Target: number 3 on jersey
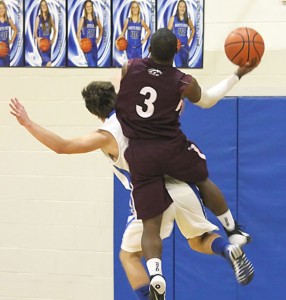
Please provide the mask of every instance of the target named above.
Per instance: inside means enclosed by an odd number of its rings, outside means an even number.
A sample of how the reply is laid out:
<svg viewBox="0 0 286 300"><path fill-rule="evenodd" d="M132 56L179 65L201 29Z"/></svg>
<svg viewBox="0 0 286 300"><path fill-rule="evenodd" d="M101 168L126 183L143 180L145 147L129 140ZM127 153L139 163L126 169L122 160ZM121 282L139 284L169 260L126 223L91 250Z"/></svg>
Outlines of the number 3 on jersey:
<svg viewBox="0 0 286 300"><path fill-rule="evenodd" d="M147 118L151 117L154 113L154 107L153 103L157 100L157 94L156 90L151 87L147 86L148 87L144 87L140 90L140 94L146 96L144 103L147 107L148 108L144 110L142 106L138 105L136 105L136 110L137 114L143 118Z"/></svg>

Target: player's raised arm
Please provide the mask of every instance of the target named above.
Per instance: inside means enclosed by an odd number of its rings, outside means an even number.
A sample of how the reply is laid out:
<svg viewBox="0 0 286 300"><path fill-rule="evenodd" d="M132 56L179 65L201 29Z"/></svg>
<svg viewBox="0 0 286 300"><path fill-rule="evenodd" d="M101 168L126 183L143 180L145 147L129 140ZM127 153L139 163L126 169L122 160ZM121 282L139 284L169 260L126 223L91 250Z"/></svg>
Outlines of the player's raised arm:
<svg viewBox="0 0 286 300"><path fill-rule="evenodd" d="M105 134L100 131L96 131L84 136L70 139L65 139L46 129L30 119L24 107L17 98L13 98L9 104L11 109L10 113L17 118L18 122L23 126L40 142L55 152L59 154L65 154L84 153L93 151L107 146L109 142L109 137Z"/></svg>
<svg viewBox="0 0 286 300"><path fill-rule="evenodd" d="M234 86L240 79L240 78L253 70L257 65L256 59L251 64L247 62L246 64L238 68L235 73L229 76L215 85L209 88L210 89L205 89L199 85L195 78L192 78L191 82L187 85L182 94L182 98L187 98L194 104L199 106L203 108L210 108L223 98Z"/></svg>

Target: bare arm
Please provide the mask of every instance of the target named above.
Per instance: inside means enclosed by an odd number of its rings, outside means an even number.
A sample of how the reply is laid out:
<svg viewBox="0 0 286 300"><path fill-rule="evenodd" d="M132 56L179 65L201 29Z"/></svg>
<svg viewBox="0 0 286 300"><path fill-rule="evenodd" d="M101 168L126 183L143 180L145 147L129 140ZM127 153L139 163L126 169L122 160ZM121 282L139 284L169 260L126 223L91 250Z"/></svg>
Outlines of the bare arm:
<svg viewBox="0 0 286 300"><path fill-rule="evenodd" d="M11 19L9 19L9 23L13 31L13 32L10 42L9 40L9 44L12 44L14 41L17 35L17 28L16 26Z"/></svg>
<svg viewBox="0 0 286 300"><path fill-rule="evenodd" d="M115 151L110 151L110 147L113 141L111 139L112 136L107 132L103 131L96 131L81 137L78 137L69 139L65 139L46 129L41 126L30 119L26 111L24 106L16 99L11 99L9 105L11 109L10 113L17 118L18 122L23 126L40 142L55 152L59 154L67 154L84 153L93 151L99 149L107 149L107 153L116 154Z"/></svg>
<svg viewBox="0 0 286 300"><path fill-rule="evenodd" d="M39 39L38 34L39 20L39 18L37 15L34 28L34 38L35 38L38 45L39 46L40 37Z"/></svg>
<svg viewBox="0 0 286 300"><path fill-rule="evenodd" d="M102 37L103 33L103 28L101 23L99 19L97 19L97 24L99 28L99 35L97 39L96 38L96 43L97 45L100 41Z"/></svg>
<svg viewBox="0 0 286 300"><path fill-rule="evenodd" d="M174 21L174 16L172 16L169 21L168 24L167 28L170 30L172 30Z"/></svg>
<svg viewBox="0 0 286 300"><path fill-rule="evenodd" d="M80 45L81 37L81 31L83 26L84 20L85 19L81 18L78 26L77 33L77 37L79 45Z"/></svg>
<svg viewBox="0 0 286 300"><path fill-rule="evenodd" d="M56 37L57 32L55 24L53 18L51 18L51 25L53 29L53 37L51 41L51 46L54 42Z"/></svg>
<svg viewBox="0 0 286 300"><path fill-rule="evenodd" d="M142 20L141 25L142 23L143 28L146 30L146 34L143 40L142 39L142 44L144 44L148 39L151 33L151 31L149 27L146 23L146 22Z"/></svg>
<svg viewBox="0 0 286 300"><path fill-rule="evenodd" d="M188 19L188 24L190 28L191 32L191 34L188 40L188 44L190 44L190 42L191 42L193 38L195 33L195 29L193 23L191 19Z"/></svg>
<svg viewBox="0 0 286 300"><path fill-rule="evenodd" d="M124 26L121 34L120 34L116 40L117 41L120 37L124 37L128 26L128 19L126 19L124 23Z"/></svg>

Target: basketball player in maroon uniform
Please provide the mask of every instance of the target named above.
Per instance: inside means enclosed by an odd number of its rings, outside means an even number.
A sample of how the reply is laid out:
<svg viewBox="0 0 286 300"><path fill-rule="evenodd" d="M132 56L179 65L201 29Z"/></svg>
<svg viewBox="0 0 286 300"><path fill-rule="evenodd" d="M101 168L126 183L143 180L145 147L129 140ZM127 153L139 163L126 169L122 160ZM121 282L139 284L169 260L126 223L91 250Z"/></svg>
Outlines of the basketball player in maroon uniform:
<svg viewBox="0 0 286 300"><path fill-rule="evenodd" d="M215 198L218 202L225 201L219 188L208 179L208 173L205 156L193 142L189 141L180 129L179 116L181 99L186 98L191 102L204 108L212 107L222 98L241 77L252 70L256 65L256 61L239 68L236 73L229 77L213 90L204 91L192 76L183 73L172 66L173 60L177 50L177 38L169 29L161 28L155 32L151 38L150 58L130 60L123 68L121 84L117 99L116 108L117 117L122 127L124 135L130 139L125 155L130 167L133 190L133 195L137 217L143 221L142 249L147 262L147 267L151 277L150 290L150 300L165 299L166 282L162 274L161 262L162 244L160 236L160 228L162 217L162 212L168 208L172 201L164 186L164 173L179 180L194 183L199 187L203 199L206 203L210 198ZM232 260L239 261L238 267L245 278L245 284L249 283L253 276L253 269L250 263L242 258L246 256L243 251L238 245L236 250L224 253ZM223 252L223 243L217 247Z"/></svg>

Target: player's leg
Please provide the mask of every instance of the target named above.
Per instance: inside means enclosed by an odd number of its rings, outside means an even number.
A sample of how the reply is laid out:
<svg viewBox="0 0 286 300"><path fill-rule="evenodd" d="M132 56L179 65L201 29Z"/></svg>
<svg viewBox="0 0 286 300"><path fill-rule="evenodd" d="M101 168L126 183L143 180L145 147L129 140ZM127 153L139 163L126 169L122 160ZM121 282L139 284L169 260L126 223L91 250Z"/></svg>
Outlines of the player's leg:
<svg viewBox="0 0 286 300"><path fill-rule="evenodd" d="M141 261L142 257L142 251L134 252L128 252L121 249L119 256L123 268L126 274L128 280L134 292L139 300L148 300L149 292L149 283L150 285L149 277Z"/></svg>
<svg viewBox="0 0 286 300"><path fill-rule="evenodd" d="M251 241L250 235L242 231L239 226L235 221L231 212L228 207L225 199L223 194L219 188L211 180L207 179L203 181L196 184L199 188L204 205L213 213L214 213L222 224L229 238L229 240L232 244L236 244L243 245Z"/></svg>
<svg viewBox="0 0 286 300"><path fill-rule="evenodd" d="M128 219L126 228L123 235L121 246L120 256L120 260L129 282L136 295L139 300L148 300L149 294L149 286L150 282L149 277L143 265L141 260L142 254L141 242L143 227L142 221L135 218L132 214ZM162 239L166 238L170 236L172 232L174 224L175 212L175 208L173 204L163 213L160 235Z"/></svg>
<svg viewBox="0 0 286 300"><path fill-rule="evenodd" d="M149 219L142 219L143 225L143 230L141 243L148 271L150 275L150 299L154 300L159 299L165 299L166 283L164 278L162 274L162 264L161 260L162 252L162 241L160 235L160 231L162 219L162 214Z"/></svg>
<svg viewBox="0 0 286 300"><path fill-rule="evenodd" d="M193 238L188 240L189 245L192 249L202 253L209 254L216 254L220 255L226 259L231 265L234 271L236 278L237 282L241 285L246 285L250 283L254 275L254 269L251 263L247 258L242 248L238 245L232 245L226 240L217 234L211 233L206 233L201 236Z"/></svg>

